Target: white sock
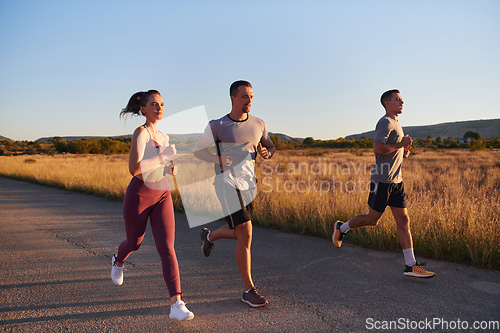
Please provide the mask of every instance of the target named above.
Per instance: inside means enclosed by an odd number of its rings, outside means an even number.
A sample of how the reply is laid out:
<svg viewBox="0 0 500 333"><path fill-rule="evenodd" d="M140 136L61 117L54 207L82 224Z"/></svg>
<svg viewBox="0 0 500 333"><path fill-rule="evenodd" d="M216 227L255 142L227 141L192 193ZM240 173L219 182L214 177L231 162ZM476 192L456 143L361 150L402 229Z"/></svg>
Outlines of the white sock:
<svg viewBox="0 0 500 333"><path fill-rule="evenodd" d="M207 234L207 240L212 243L209 238L210 232Z"/></svg>
<svg viewBox="0 0 500 333"><path fill-rule="evenodd" d="M403 252L405 260L405 264L410 267L416 265L416 260L414 254L413 248L406 248L408 249L404 249Z"/></svg>
<svg viewBox="0 0 500 333"><path fill-rule="evenodd" d="M345 233L350 229L349 222L351 221L347 221L347 222L342 224L339 229L341 231L339 232Z"/></svg>
<svg viewBox="0 0 500 333"><path fill-rule="evenodd" d="M248 293L253 287L245 291L245 293Z"/></svg>

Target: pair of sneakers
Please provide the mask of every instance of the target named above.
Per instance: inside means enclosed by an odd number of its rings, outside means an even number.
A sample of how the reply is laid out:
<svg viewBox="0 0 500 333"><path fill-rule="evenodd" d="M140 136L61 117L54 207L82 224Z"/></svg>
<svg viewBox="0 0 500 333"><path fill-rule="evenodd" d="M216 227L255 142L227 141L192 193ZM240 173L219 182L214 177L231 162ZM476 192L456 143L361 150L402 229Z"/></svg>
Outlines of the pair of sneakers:
<svg viewBox="0 0 500 333"><path fill-rule="evenodd" d="M404 272L405 276L421 278L430 278L435 276L435 273L426 270L422 267L426 263L417 263L413 266L405 265ZM340 227L344 223L340 221L336 221L334 225L334 230L332 236L332 241L337 248L341 247L343 239L347 232L341 232Z"/></svg>
<svg viewBox="0 0 500 333"><path fill-rule="evenodd" d="M176 319L180 321L186 320L190 320L194 318L194 314L188 310L185 304L184 298L182 296L182 300L179 300L175 303L170 306L170 310L169 319ZM111 278L114 283L119 286L123 284L123 276L124 266L121 267L116 264L116 255L113 255L112 260Z"/></svg>
<svg viewBox="0 0 500 333"><path fill-rule="evenodd" d="M255 287L252 288L244 292L241 299L242 301L250 306L255 308L264 306L268 304L268 301L261 295L260 295ZM207 228L203 228L200 232L201 244L201 251L204 256L207 257L210 255L212 248L213 250L214 243L208 240L208 236L210 232Z"/></svg>

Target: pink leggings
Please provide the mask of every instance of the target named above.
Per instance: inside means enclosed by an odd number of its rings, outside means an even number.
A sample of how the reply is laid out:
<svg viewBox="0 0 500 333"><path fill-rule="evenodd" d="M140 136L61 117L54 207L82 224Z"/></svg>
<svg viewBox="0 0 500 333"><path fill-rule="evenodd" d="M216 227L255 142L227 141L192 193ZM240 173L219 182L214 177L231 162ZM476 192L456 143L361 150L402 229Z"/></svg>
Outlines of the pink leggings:
<svg viewBox="0 0 500 333"><path fill-rule="evenodd" d="M122 242L119 246L116 260L123 263L131 253L139 249L144 238L148 217L150 218L151 227L157 250L160 256L162 262L163 276L171 297L181 293L179 268L174 247L175 233L175 219L172 200L170 191L160 190L155 190L147 187L142 180L134 176L127 189L123 204L123 213L127 239Z"/></svg>

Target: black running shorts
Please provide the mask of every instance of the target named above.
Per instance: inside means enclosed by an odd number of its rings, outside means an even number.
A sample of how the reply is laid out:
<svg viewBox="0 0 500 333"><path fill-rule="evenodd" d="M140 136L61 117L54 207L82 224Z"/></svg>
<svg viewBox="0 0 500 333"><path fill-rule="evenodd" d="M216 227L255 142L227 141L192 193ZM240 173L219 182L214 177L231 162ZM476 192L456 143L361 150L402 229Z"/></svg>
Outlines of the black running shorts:
<svg viewBox="0 0 500 333"><path fill-rule="evenodd" d="M241 191L226 183L214 184L217 196L220 203L227 222L230 229L234 229L238 225L246 222L251 221L253 212L253 199L255 196L256 189L243 190ZM237 208L241 209L236 210ZM233 213L229 212L233 211Z"/></svg>
<svg viewBox="0 0 500 333"><path fill-rule="evenodd" d="M399 208L406 208L407 206L405 191L403 182L397 183L391 183L371 182L369 198L368 199L368 205L374 210L380 213L384 212L387 206Z"/></svg>

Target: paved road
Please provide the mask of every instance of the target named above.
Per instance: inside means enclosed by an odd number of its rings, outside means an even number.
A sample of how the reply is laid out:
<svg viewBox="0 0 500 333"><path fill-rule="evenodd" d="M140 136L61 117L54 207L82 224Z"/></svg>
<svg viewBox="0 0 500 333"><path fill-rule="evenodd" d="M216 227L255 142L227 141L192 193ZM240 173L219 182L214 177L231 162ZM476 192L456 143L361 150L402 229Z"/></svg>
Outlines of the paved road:
<svg viewBox="0 0 500 333"><path fill-rule="evenodd" d="M403 277L403 254L367 250L346 244L338 250L327 240L257 228L254 232L253 252L253 275L257 286L270 302L269 306L259 309L250 308L239 300L242 289L234 258L235 241L225 240L218 241L211 256L204 259L199 250L199 229L190 229L183 213L177 213L176 248L180 266L183 290L195 318L187 322L179 322L168 319L169 301L161 273L161 268L149 228L142 248L128 259L124 285L117 287L109 279L111 257L120 242L125 236L121 213L121 203L107 200L96 196L71 192L8 179L0 177L0 331L11 332L307 332L362 332L394 321L404 332L427 323L437 324L436 329L447 327L437 321L448 321L448 327L468 324L470 329L475 321L500 321L500 273L441 261L427 260L429 268L438 273L435 278L426 280ZM223 224L215 221L207 227L214 229Z"/></svg>

